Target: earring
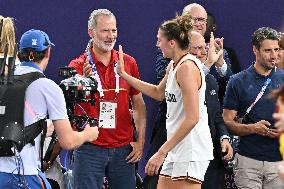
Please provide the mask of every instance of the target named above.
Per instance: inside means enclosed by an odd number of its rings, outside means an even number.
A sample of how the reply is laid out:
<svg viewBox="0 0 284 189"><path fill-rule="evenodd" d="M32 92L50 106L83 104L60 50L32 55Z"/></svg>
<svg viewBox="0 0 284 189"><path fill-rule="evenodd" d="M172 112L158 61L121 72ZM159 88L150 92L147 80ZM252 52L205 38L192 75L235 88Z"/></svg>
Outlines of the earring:
<svg viewBox="0 0 284 189"><path fill-rule="evenodd" d="M29 58L30 61L32 62L34 60L34 56L33 53L30 53Z"/></svg>

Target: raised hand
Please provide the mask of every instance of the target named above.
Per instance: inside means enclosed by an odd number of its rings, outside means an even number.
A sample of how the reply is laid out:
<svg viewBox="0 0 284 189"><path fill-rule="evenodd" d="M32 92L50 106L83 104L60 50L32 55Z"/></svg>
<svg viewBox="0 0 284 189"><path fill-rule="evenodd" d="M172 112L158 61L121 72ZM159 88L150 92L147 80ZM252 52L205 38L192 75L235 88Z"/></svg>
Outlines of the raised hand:
<svg viewBox="0 0 284 189"><path fill-rule="evenodd" d="M221 49L222 50L220 55L218 59L215 64L217 67L221 67L223 65L224 61L223 50L224 39L223 37L221 38L216 38L215 40L215 44L217 44L216 49L219 53Z"/></svg>
<svg viewBox="0 0 284 189"><path fill-rule="evenodd" d="M210 41L209 46L207 59L205 63L205 65L209 68L215 63L216 63L218 59L219 59L222 54L223 56L223 49L217 50L216 49L214 36L212 31L211 33L210 36Z"/></svg>
<svg viewBox="0 0 284 189"><path fill-rule="evenodd" d="M124 72L125 74L124 66L123 51L122 47L123 46L119 45L119 59L117 67L117 71L118 75L122 76L123 77Z"/></svg>
<svg viewBox="0 0 284 189"><path fill-rule="evenodd" d="M83 76L86 77L93 75L92 68L92 67L89 62L90 61L89 57L87 57L85 62L83 66Z"/></svg>

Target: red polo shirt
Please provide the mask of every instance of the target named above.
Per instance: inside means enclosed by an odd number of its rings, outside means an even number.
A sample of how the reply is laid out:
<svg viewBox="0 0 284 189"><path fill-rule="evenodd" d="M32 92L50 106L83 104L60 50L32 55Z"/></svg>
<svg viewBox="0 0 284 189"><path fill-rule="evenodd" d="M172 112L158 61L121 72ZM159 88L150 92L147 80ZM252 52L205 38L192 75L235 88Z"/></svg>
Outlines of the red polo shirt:
<svg viewBox="0 0 284 189"><path fill-rule="evenodd" d="M134 128L129 110L129 100L132 95L136 95L141 92L132 87L124 80L120 77L119 84L119 93L116 99L117 104L116 119L116 129L109 129L99 128L99 135L97 140L91 142L99 146L109 148L119 147L127 145L133 140L133 132ZM90 48L91 55L93 60L95 64L100 78L104 92L104 100L115 101L115 81L114 64L118 59L118 51L112 50L111 53L111 59L109 65L105 66L102 62L98 61L95 55ZM136 78L140 78L139 74L138 67L134 58L124 53L124 62L125 71L130 75ZM96 95L96 101L94 107L86 103L81 105L90 117L98 119L99 115L99 92ZM75 59L70 62L69 67L74 67L79 74L83 75L83 67L87 55L84 52L80 57ZM81 115L84 113L78 109L76 112L77 115Z"/></svg>

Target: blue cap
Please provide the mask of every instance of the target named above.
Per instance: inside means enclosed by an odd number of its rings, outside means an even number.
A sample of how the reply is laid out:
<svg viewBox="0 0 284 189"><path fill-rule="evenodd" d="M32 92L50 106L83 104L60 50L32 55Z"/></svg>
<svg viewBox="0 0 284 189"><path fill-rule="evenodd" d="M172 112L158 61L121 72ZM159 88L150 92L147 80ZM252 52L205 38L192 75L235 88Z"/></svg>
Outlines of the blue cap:
<svg viewBox="0 0 284 189"><path fill-rule="evenodd" d="M43 51L52 45L53 46L55 46L50 40L47 34L44 32L40 30L31 29L31 30L26 31L22 36L20 40L20 51L21 51L26 48L31 48L35 49L35 51L39 52Z"/></svg>

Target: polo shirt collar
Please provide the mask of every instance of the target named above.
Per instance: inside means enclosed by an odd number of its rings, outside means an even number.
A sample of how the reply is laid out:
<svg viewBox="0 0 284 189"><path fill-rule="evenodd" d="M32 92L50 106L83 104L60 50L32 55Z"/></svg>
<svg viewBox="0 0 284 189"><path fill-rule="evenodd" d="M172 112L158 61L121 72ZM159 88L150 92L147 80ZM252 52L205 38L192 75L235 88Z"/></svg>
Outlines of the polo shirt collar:
<svg viewBox="0 0 284 189"><path fill-rule="evenodd" d="M116 50L112 49L111 52L111 59L109 65L111 65L116 61L118 60L118 54ZM100 60L99 62L96 56L92 50L92 48L88 49L90 50L90 53L92 57L95 64L99 63L102 64L102 63Z"/></svg>
<svg viewBox="0 0 284 189"><path fill-rule="evenodd" d="M270 77L271 78L275 72L276 67L272 69L272 70L268 76L266 76L259 74L256 70L254 66L254 62L248 69L250 72L254 73L255 78L263 78Z"/></svg>

